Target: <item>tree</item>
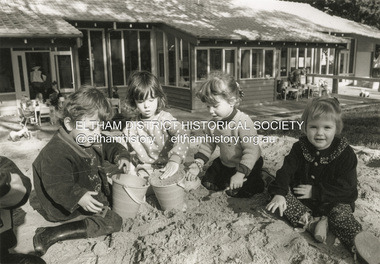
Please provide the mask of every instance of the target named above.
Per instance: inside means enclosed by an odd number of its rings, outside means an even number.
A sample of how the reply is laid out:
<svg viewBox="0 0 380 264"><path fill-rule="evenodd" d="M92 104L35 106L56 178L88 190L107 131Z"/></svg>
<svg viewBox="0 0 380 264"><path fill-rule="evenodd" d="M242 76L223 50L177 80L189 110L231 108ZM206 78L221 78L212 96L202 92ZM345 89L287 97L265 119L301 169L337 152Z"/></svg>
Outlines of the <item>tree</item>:
<svg viewBox="0 0 380 264"><path fill-rule="evenodd" d="M380 0L286 0L292 2L298 2L307 3L314 7L327 13L331 15L337 16L375 27L380 29Z"/></svg>

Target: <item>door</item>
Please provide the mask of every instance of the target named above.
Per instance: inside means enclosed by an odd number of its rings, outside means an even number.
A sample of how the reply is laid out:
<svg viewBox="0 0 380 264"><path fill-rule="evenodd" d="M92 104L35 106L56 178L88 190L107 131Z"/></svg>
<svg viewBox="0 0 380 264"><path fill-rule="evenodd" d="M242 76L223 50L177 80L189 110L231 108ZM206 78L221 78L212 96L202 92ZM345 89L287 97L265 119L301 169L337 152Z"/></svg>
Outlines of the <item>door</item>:
<svg viewBox="0 0 380 264"><path fill-rule="evenodd" d="M30 98L29 87L29 82L28 73L27 69L26 62L25 52L19 51L14 51L12 54L12 63L14 78L16 97L17 102L17 106L19 106L19 100L20 100L25 97Z"/></svg>
<svg viewBox="0 0 380 264"><path fill-rule="evenodd" d="M25 96L33 100L38 92L42 93L45 100L46 98L46 90L51 87L52 77L52 69L50 61L50 52L46 51L13 51L12 56L13 67L15 83L16 98L20 99Z"/></svg>
<svg viewBox="0 0 380 264"><path fill-rule="evenodd" d="M52 76L52 80L57 82L58 88L62 91L69 92L73 92L74 87L73 68L73 62L71 54L71 51L57 51L51 53Z"/></svg>

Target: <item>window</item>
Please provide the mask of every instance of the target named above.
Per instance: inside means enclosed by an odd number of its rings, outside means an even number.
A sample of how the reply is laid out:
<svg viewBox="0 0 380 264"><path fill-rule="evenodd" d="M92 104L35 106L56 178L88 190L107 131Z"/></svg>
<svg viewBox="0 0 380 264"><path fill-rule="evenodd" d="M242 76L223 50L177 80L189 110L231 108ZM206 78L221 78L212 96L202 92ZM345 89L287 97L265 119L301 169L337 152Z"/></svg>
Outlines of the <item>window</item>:
<svg viewBox="0 0 380 264"><path fill-rule="evenodd" d="M380 77L380 45L376 45L375 48L373 59L372 66L372 77L376 78Z"/></svg>
<svg viewBox="0 0 380 264"><path fill-rule="evenodd" d="M222 49L210 49L210 71L218 71L222 70Z"/></svg>
<svg viewBox="0 0 380 264"><path fill-rule="evenodd" d="M241 78L250 78L250 72L249 74L250 64L250 50L242 50L241 55Z"/></svg>
<svg viewBox="0 0 380 264"><path fill-rule="evenodd" d="M145 70L151 72L151 57L150 38L150 32L148 31L141 31L139 32L140 44L140 54L141 66L141 70Z"/></svg>
<svg viewBox="0 0 380 264"><path fill-rule="evenodd" d="M264 51L265 57L265 62L264 67L265 76L266 78L273 77L274 63L273 64L274 58L274 51L272 50L266 50Z"/></svg>
<svg viewBox="0 0 380 264"><path fill-rule="evenodd" d="M190 66L189 43L186 41L181 39L181 43L180 47L181 47L180 51L179 72L180 77L179 84L180 87L190 87Z"/></svg>
<svg viewBox="0 0 380 264"><path fill-rule="evenodd" d="M169 83L167 84L175 86L176 84L176 60L176 39L173 35L169 34L167 34L167 45L168 51L167 49L168 59L168 65L169 73L168 71Z"/></svg>
<svg viewBox="0 0 380 264"><path fill-rule="evenodd" d="M166 83L165 82L165 62L164 57L165 59L164 52L163 46L164 46L163 32L157 32L156 35L156 44L157 64L157 76L162 84Z"/></svg>
<svg viewBox="0 0 380 264"><path fill-rule="evenodd" d="M167 85L181 87L190 87L190 53L189 42L185 41L184 39L178 38L171 34L158 31L156 33L156 41L157 71L157 75L162 85Z"/></svg>
<svg viewBox="0 0 380 264"><path fill-rule="evenodd" d="M204 80L207 78L208 70L208 50L203 50L199 49L198 51L197 49L197 53L196 60L197 58L196 65L197 65L196 72L197 80Z"/></svg>
<svg viewBox="0 0 380 264"><path fill-rule="evenodd" d="M241 78L261 78L265 77L268 78L274 76L274 49L251 49L249 50L245 49L241 51Z"/></svg>
<svg viewBox="0 0 380 264"><path fill-rule="evenodd" d="M297 69L297 50L299 49L295 48L291 48L290 51L290 72L291 72Z"/></svg>
<svg viewBox="0 0 380 264"><path fill-rule="evenodd" d="M264 68L263 61L263 50L259 49L255 50L252 50L252 78L259 78L263 77L263 66Z"/></svg>
<svg viewBox="0 0 380 264"><path fill-rule="evenodd" d="M200 48L196 50L196 80L198 81L205 80L209 72L218 70L223 71L234 76L235 76L236 64L236 60L235 49L211 48Z"/></svg>
<svg viewBox="0 0 380 264"><path fill-rule="evenodd" d="M124 85L124 77L122 47L121 39L122 37L122 32L120 31L112 31L110 34L111 55L112 71L112 80L113 86L120 85Z"/></svg>
<svg viewBox="0 0 380 264"><path fill-rule="evenodd" d="M226 73L230 75L235 76L235 50L225 50L225 66L224 68Z"/></svg>
<svg viewBox="0 0 380 264"><path fill-rule="evenodd" d="M101 31L91 31L90 37L91 43L91 53L93 62L93 66L94 86L99 87L106 87L105 68L104 52L103 37L103 32Z"/></svg>
<svg viewBox="0 0 380 264"><path fill-rule="evenodd" d="M10 49L4 49L0 49L0 93L15 92L15 88L14 84L13 73L12 67L9 66L12 65L11 54Z"/></svg>
<svg viewBox="0 0 380 264"><path fill-rule="evenodd" d="M280 65L280 76L287 76L287 71L288 55L288 49L286 48L281 48L281 52Z"/></svg>
<svg viewBox="0 0 380 264"><path fill-rule="evenodd" d="M124 31L124 39L125 59L125 69L126 77L128 78L131 73L139 69L138 48L138 32L136 31Z"/></svg>
<svg viewBox="0 0 380 264"><path fill-rule="evenodd" d="M81 86L106 87L106 80L104 52L104 35L103 31L97 30L82 30L83 36L83 46L78 50L79 56L80 74Z"/></svg>

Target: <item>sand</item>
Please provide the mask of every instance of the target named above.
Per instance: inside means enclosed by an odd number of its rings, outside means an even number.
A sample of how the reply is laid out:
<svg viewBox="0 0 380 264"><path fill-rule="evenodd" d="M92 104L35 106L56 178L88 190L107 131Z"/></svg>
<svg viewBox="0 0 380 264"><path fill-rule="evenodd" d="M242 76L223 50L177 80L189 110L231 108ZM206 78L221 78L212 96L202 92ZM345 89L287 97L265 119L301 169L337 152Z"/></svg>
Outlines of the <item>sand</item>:
<svg viewBox="0 0 380 264"><path fill-rule="evenodd" d="M264 210L270 196L266 193L259 194L249 199L230 198L223 192L213 192L201 187L186 193L187 210L184 212L179 210L161 211L154 195L147 197L147 202L140 207L140 211L136 218L124 220L122 231L111 236L60 242L52 246L42 258L48 263L57 264L75 264L96 263L103 264L134 263L179 263L183 264L200 263L348 263L354 263L352 256L330 232L326 244L317 243L309 233L298 233L283 218ZM359 194L355 216L365 229L380 237L380 150L374 150L358 146L354 146L359 160L358 166ZM18 239L18 244L13 251L25 253L33 251L32 238L37 227L57 225L46 221L38 211L40 207L33 190L29 200L23 207L14 211L15 229ZM0 145L0 154L13 160L28 177L32 178L31 166L38 153L48 141L49 137L26 139L16 142L7 141L3 136ZM289 151L296 138L282 137L275 142L262 145L265 167L273 174L282 164L283 158ZM196 151L197 145L192 145L192 153ZM187 161L191 161L190 156Z"/></svg>

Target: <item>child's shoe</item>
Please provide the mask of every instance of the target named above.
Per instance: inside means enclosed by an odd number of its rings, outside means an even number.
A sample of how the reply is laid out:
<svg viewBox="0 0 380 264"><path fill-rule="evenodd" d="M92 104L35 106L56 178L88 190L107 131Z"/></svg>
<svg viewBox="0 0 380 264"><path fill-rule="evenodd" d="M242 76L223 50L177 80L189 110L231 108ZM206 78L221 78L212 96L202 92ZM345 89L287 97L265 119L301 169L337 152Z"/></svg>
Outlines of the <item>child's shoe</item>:
<svg viewBox="0 0 380 264"><path fill-rule="evenodd" d="M375 237L375 236L368 232L363 231L363 232L358 233L355 237L354 242L354 249L353 249L355 256L365 263L372 264L380 264L380 243L379 239Z"/></svg>
<svg viewBox="0 0 380 264"><path fill-rule="evenodd" d="M325 243L326 239L327 239L328 225L328 218L325 216L319 217L315 217L311 216L308 212L302 218L301 216L300 223L304 225L304 229L310 232L313 236L318 242Z"/></svg>

